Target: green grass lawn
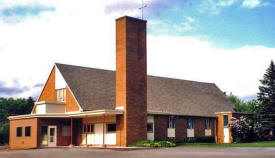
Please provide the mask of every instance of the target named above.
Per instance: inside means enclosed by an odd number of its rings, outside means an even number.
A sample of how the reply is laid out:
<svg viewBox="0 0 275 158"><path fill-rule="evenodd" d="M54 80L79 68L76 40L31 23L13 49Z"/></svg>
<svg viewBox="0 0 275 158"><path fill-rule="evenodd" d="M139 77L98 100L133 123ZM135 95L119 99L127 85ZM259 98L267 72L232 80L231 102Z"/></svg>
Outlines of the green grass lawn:
<svg viewBox="0 0 275 158"><path fill-rule="evenodd" d="M186 143L178 144L178 146L185 147L275 147L275 141L263 141L261 142L244 143L240 143L224 144L207 143Z"/></svg>

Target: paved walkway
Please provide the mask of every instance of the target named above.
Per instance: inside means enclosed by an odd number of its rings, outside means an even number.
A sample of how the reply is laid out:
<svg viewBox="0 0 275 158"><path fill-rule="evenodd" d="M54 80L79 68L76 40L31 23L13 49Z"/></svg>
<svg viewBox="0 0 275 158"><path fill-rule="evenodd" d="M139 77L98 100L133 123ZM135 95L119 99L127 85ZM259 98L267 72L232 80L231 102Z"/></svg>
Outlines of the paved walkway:
<svg viewBox="0 0 275 158"><path fill-rule="evenodd" d="M143 150L119 151L100 149L75 148L58 148L42 149L20 150L6 151L4 150L0 151L0 158L212 158L216 157L229 158L275 158L275 148L191 148L178 147L174 148L149 149Z"/></svg>

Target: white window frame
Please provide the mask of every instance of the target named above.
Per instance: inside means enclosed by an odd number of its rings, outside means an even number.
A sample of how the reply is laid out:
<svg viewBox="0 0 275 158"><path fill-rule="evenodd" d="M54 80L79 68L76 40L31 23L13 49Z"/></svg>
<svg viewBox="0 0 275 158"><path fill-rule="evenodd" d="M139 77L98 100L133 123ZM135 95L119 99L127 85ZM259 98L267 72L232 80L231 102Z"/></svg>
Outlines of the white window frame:
<svg viewBox="0 0 275 158"><path fill-rule="evenodd" d="M194 129L194 119L192 118L188 118L187 121L187 129L193 129ZM189 123L190 119L192 121L191 125L192 123L192 127L190 128Z"/></svg>
<svg viewBox="0 0 275 158"><path fill-rule="evenodd" d="M206 118L205 121L205 129L211 129L211 123L210 118ZM207 126L208 126L208 127L207 128Z"/></svg>
<svg viewBox="0 0 275 158"><path fill-rule="evenodd" d="M147 133L153 133L154 131L154 127L153 123L147 123ZM151 129L153 130L148 131L148 125L151 125L153 127Z"/></svg>
<svg viewBox="0 0 275 158"><path fill-rule="evenodd" d="M170 128L174 129L175 127L175 116L169 116L168 119L168 128Z"/></svg>

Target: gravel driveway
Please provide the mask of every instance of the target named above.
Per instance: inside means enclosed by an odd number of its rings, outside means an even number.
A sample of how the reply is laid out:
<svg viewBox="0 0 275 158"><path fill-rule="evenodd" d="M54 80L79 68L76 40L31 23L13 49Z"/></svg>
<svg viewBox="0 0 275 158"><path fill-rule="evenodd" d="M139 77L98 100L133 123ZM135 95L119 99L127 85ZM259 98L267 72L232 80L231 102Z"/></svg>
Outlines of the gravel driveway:
<svg viewBox="0 0 275 158"><path fill-rule="evenodd" d="M0 151L0 158L211 158L215 157L230 158L275 158L275 148L191 148L178 147L174 148L150 149L142 150L122 151L118 151L103 149L98 149L76 148L56 148L38 149L24 150L4 151Z"/></svg>

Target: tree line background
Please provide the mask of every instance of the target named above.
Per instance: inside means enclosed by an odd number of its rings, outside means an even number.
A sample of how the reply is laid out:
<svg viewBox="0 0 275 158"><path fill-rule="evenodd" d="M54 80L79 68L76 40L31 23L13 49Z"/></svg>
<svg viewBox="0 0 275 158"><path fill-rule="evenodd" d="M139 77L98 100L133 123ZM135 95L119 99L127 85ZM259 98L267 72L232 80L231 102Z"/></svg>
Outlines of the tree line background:
<svg viewBox="0 0 275 158"><path fill-rule="evenodd" d="M0 98L0 144L7 144L9 139L9 122L7 118L9 116L26 114L30 114L32 109L34 105L34 99L31 97L27 98L29 99L20 98L16 99L12 98Z"/></svg>

